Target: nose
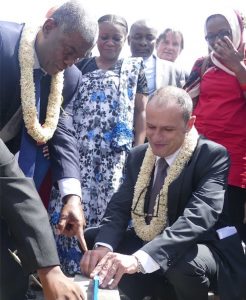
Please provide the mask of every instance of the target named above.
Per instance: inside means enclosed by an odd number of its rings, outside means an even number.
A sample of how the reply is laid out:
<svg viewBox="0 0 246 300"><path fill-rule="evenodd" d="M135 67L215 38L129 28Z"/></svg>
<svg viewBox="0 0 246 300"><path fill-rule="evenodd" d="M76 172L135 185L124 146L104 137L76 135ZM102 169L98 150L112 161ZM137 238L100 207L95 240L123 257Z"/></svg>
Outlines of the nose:
<svg viewBox="0 0 246 300"><path fill-rule="evenodd" d="M142 46L146 46L147 44L147 39L144 37L142 37L140 41L140 43Z"/></svg>

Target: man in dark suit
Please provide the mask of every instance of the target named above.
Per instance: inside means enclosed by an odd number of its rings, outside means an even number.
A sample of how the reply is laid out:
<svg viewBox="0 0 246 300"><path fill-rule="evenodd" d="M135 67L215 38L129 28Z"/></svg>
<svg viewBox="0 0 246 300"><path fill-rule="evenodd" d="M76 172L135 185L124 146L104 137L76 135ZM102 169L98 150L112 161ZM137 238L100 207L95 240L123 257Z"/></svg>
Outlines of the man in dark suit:
<svg viewBox="0 0 246 300"><path fill-rule="evenodd" d="M128 297L133 300L143 299L144 296L156 296L160 299L177 299L188 300L207 299L210 287L217 288L221 299L241 299L241 289L245 280L246 264L239 238L234 227L227 226L225 195L229 158L225 148L198 135L194 127L195 118L192 114L192 100L186 92L178 88L169 86L156 91L147 104L146 113L146 134L150 143L134 148L129 155L126 164L126 179L110 201L104 217L99 227L90 229L85 234L89 247L94 249L85 253L81 262L81 270L88 276L99 274L101 286L114 288L119 282L119 286ZM162 182L157 193L156 190L158 181ZM165 165L163 175L160 171L161 165ZM129 225L132 219L133 226Z"/></svg>
<svg viewBox="0 0 246 300"><path fill-rule="evenodd" d="M0 275L0 298L4 300L12 299L24 299L25 291L26 287L22 285L18 275L22 273L24 269L26 275L37 270L38 274L43 286L44 295L49 299L69 299L81 299L82 293L76 285L72 283L70 279L66 278L59 267L59 260L57 254L56 247L46 211L34 186L33 180L24 176L23 172L19 169L18 163L0 138L0 190L1 194L0 201L0 217L5 221L9 228L9 232L1 227L1 236L11 234L18 250L18 254L21 259L23 268L19 266L15 266L15 262L9 255L8 246L5 242L6 239L1 240L1 255L0 260L1 264Z"/></svg>
<svg viewBox="0 0 246 300"><path fill-rule="evenodd" d="M64 207L62 211L59 226L60 232L67 235L77 235L79 239L83 241L83 228L84 222L81 201L80 174L76 141L73 133L72 114L73 101L80 81L81 72L72 64L78 59L86 55L96 41L98 28L97 21L92 18L86 8L76 1L68 1L58 8L53 14L51 18L46 19L43 25L36 30L28 25L5 22L0 22L0 135L12 153L17 153L20 149L19 162L25 175L34 178L37 189L41 188L50 163L53 183L58 185L64 202ZM30 157L29 153L23 145L26 139L31 147L38 148L36 155L38 160L34 160L29 167L25 165ZM43 77L37 82L41 85L37 88L33 70L43 71ZM40 108L34 106L35 96L40 102ZM49 160L43 155L48 145ZM62 73L65 68L64 86ZM39 113L39 119L35 117ZM81 247L85 248L83 242Z"/></svg>
<svg viewBox="0 0 246 300"><path fill-rule="evenodd" d="M19 24L8 22L0 22L0 135L12 153L19 155L19 163L25 175L29 177L33 177L37 188L42 190L46 172L51 166L52 179L53 183L59 186L64 204L58 226L60 233L70 236L76 235L81 243L82 248L86 249L83 234L84 219L81 201L80 174L78 159L79 155L77 150L72 121L72 111L73 103L80 80L81 72L72 64L78 59L86 55L96 42L98 29L97 20L93 18L85 7L77 1L68 1L55 10L51 17L47 19L41 27L35 28L26 24ZM4 241L13 250L16 250L9 245L13 243L8 235ZM7 226L2 219L0 226L3 232ZM48 148L49 160L43 153ZM14 268L11 273L15 274Z"/></svg>

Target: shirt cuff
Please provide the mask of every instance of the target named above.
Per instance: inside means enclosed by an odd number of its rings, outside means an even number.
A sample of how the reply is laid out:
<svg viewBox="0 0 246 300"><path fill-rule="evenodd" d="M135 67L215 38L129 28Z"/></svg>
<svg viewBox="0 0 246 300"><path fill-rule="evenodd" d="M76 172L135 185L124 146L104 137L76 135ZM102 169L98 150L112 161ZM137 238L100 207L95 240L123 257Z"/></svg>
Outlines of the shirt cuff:
<svg viewBox="0 0 246 300"><path fill-rule="evenodd" d="M109 248L112 253L113 251L112 245L111 247L109 244L101 242L97 242L94 247L95 248L100 247L98 246L103 246Z"/></svg>
<svg viewBox="0 0 246 300"><path fill-rule="evenodd" d="M78 179L74 178L66 178L58 180L58 185L61 196L63 198L68 195L76 195L80 197L82 200L81 186L80 182Z"/></svg>
<svg viewBox="0 0 246 300"><path fill-rule="evenodd" d="M156 262L156 261L152 259L152 257L148 255L145 251L141 250L136 251L133 255L137 257L146 273L151 273L156 271L161 268L160 267Z"/></svg>

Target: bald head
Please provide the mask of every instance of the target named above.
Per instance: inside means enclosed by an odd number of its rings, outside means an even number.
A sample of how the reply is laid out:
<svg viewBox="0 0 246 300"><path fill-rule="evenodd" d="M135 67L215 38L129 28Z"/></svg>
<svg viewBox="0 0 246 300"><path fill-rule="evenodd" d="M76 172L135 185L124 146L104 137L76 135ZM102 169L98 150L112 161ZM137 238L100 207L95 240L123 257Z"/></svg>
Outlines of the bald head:
<svg viewBox="0 0 246 300"><path fill-rule="evenodd" d="M148 103L147 106L155 106L156 108L160 108L174 106L179 106L182 112L185 123L189 120L192 114L193 106L192 100L188 93L182 89L173 86L169 86L167 87L161 88L156 91L150 98Z"/></svg>
<svg viewBox="0 0 246 300"><path fill-rule="evenodd" d="M133 23L130 29L130 32L128 38L128 42L133 57L141 57L146 58L150 57L153 53L155 47L155 43L157 36L157 30L155 27L154 23L150 20L145 19L141 19Z"/></svg>

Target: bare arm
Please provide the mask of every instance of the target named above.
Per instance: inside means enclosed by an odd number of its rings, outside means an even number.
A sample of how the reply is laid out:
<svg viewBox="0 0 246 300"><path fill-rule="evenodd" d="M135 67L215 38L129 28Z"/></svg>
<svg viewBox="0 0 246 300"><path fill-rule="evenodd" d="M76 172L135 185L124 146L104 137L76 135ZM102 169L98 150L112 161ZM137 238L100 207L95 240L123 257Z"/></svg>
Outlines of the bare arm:
<svg viewBox="0 0 246 300"><path fill-rule="evenodd" d="M148 96L146 95L137 93L135 99L134 121L135 134L134 145L135 146L136 146L144 143L146 135L146 116L145 111L148 98Z"/></svg>

